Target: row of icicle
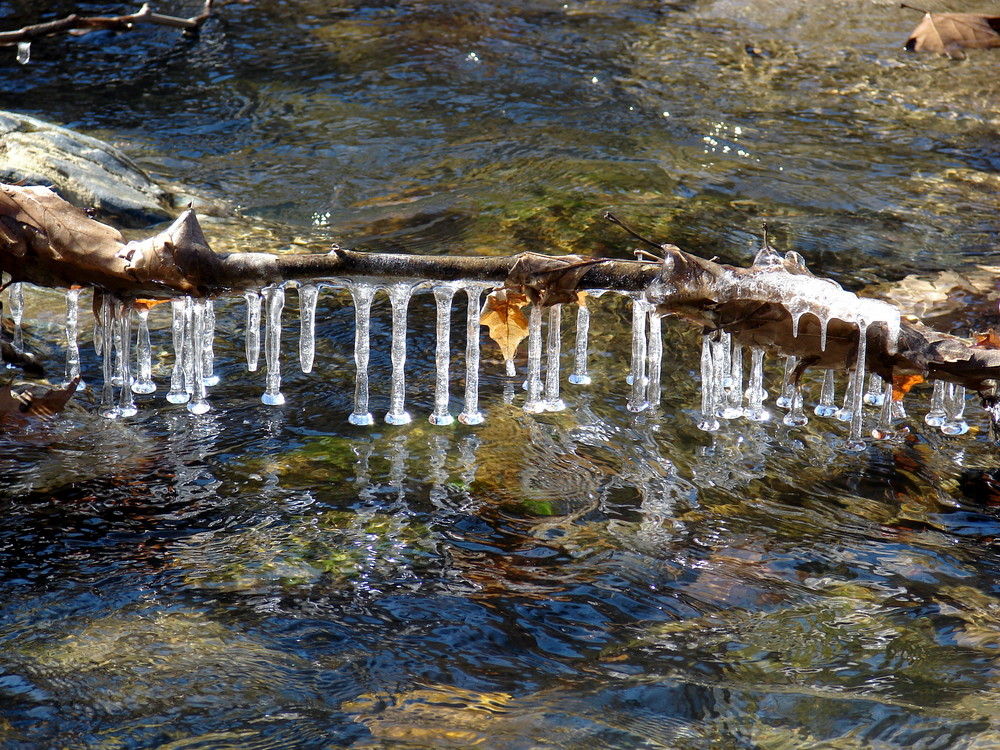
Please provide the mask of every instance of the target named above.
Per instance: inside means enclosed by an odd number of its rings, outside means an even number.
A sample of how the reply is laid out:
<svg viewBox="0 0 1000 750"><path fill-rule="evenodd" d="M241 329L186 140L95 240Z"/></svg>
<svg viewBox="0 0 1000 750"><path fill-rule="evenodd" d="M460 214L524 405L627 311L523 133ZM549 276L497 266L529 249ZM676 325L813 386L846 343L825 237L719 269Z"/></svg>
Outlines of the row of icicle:
<svg viewBox="0 0 1000 750"><path fill-rule="evenodd" d="M389 297L392 319L389 409L384 422L400 426L412 420L405 408L405 378L407 314L413 292L430 289L436 303L435 400L429 422L442 426L456 421L450 412L451 310L458 291L466 294L466 342L464 403L458 421L473 426L485 419L479 407L480 322L482 294L493 286L479 282L395 282L391 283L343 282L353 301L356 321L354 356L356 367L354 408L347 421L355 425L371 425L369 370L371 308L376 293L383 288ZM100 413L109 418L129 416L138 411L132 394L152 394L157 387L152 378L148 307L131 305L106 294L100 297L94 339L104 367ZM764 349L750 348L749 382L744 390L744 347L734 344L729 334L719 331L703 336L701 360L701 430L716 431L722 419L744 418L758 422L770 420L764 385ZM212 300L183 298L171 301L173 364L166 401L185 405L192 414L210 411L206 390L220 381L214 370L215 315ZM883 439L895 435L897 422L906 416L900 401L893 398L892 386L873 374L865 387L865 329L860 326L858 366L850 372L842 406L835 405L835 372L827 369L814 414L851 423L846 449L863 450L863 405L881 407L872 436ZM565 409L560 393L561 326L562 310L559 304L544 310L535 304L529 310L525 411L535 413ZM627 408L635 413L658 408L661 396L662 341L661 318L650 303L637 294L632 297L632 345ZM247 308L245 344L248 371L257 371L261 346L260 331L263 321L266 372L263 404L282 405L280 359L284 286L270 286L245 293ZM937 380L925 421L952 436L969 430L964 418L965 388ZM299 356L302 372L312 372L315 353L315 318L320 285L309 283L298 285L300 321ZM801 382L793 382L797 358L788 356L780 395L774 404L787 410L782 421L791 427L807 424ZM79 288L66 292L66 382L80 376L79 331ZM567 380L577 385L589 383L587 356L590 314L585 303L577 306L573 369ZM11 284L7 297L14 328L12 345L23 350L23 284ZM132 335L133 311L137 322L133 374ZM543 344L542 318L548 318Z"/></svg>

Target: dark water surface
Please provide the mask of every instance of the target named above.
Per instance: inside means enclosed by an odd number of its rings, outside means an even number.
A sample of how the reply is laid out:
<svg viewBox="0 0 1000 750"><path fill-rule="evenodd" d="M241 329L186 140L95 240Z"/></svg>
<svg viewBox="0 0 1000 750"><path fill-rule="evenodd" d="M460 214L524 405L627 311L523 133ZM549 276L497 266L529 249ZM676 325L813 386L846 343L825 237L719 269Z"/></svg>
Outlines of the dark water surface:
<svg viewBox="0 0 1000 750"><path fill-rule="evenodd" d="M680 323L665 323L664 402L656 415L626 410L630 309L622 296L593 300L593 386L565 386L566 412L526 415L493 349L484 347L482 427L433 427L424 420L433 405L433 300L424 294L412 303L406 427L352 428L354 313L344 292L325 290L320 300L316 372L303 376L295 368L295 293L288 298L284 408L260 405L263 375L244 371L242 304L221 301L213 411L201 418L147 397L136 417L112 422L96 416L92 388L79 409L43 427L0 435L0 738L3 748L634 748L986 748L1000 745L1000 463L971 400L971 434L949 439L922 424L930 389L909 398L911 439L846 454L844 424L815 418L805 429L736 420L715 434L698 431L698 333ZM850 288L997 261L999 164L997 54L982 50L959 62L900 51L918 16L887 2L271 2L228 5L191 41L165 28L38 41L28 67L4 58L0 106L74 127L118 144L155 176L238 207L246 218L205 219L216 250L324 251L332 241L364 249L433 253L583 252L628 257L631 243L599 217L610 208L658 239L731 262L748 263L763 218L774 224L775 241ZM26 339L59 370L61 294L29 290ZM379 296L373 323L373 412L387 409L389 304ZM3 1L5 29L55 17L72 8ZM170 365L167 312L152 312L161 397ZM100 381L88 324L83 334L85 376ZM994 317L954 322L957 329L996 325ZM571 363L572 330L567 316L563 365ZM83 12L121 12L127 8L84 4ZM196 9L172 3L157 10L187 14ZM464 339L457 302L454 342Z"/></svg>

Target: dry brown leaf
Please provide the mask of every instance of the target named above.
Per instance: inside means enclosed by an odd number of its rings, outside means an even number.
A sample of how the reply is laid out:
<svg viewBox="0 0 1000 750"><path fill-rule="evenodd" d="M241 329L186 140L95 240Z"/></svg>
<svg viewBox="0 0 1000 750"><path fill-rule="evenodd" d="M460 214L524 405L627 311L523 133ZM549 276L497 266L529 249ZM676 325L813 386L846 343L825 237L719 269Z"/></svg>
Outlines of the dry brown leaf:
<svg viewBox="0 0 1000 750"><path fill-rule="evenodd" d="M528 321L521 309L528 304L528 299L525 295L506 289L498 289L488 295L479 322L489 328L489 335L499 346L505 361L509 361L515 356L518 345L528 334Z"/></svg>
<svg viewBox="0 0 1000 750"><path fill-rule="evenodd" d="M1000 337L994 329L991 327L988 331L975 334L975 343L972 345L976 348L987 349L1000 349Z"/></svg>
<svg viewBox="0 0 1000 750"><path fill-rule="evenodd" d="M528 252L519 255L507 278L505 284L508 288L521 290L532 303L546 307L558 304L566 304L578 301L576 289L581 279L593 265L605 262L601 259L584 258L576 255L549 256Z"/></svg>
<svg viewBox="0 0 1000 750"><path fill-rule="evenodd" d="M1000 47L1000 17L968 13L932 13L904 4L900 6L924 13L924 17L911 34L905 45L906 49L914 51L925 51L948 56L954 59L962 59L966 57L964 50L970 48L983 48Z"/></svg>
<svg viewBox="0 0 1000 750"><path fill-rule="evenodd" d="M906 394L915 386L925 381L923 376L918 374L910 375L894 375L892 379L892 401L902 401Z"/></svg>

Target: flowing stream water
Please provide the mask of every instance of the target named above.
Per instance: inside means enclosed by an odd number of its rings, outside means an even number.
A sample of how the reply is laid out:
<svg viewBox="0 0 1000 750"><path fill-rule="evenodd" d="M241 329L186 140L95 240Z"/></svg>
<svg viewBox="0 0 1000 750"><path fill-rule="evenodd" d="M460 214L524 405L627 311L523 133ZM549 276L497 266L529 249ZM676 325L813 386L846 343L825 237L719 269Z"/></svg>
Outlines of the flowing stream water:
<svg viewBox="0 0 1000 750"><path fill-rule="evenodd" d="M461 282L410 284L345 279L252 290L245 297L155 306L130 321L111 297L99 309L98 353L90 294L28 288L2 297L11 331L44 360L54 384L80 373L87 385L59 418L0 433L0 746L7 748L675 748L968 748L1000 745L1000 462L979 407L959 387L917 385L901 407L864 372L811 373L782 391L786 363L654 312L645 301L609 292L543 315L526 307L531 330L509 370L477 320L487 289ZM196 38L156 27L38 40L29 49L3 48L0 107L67 125L115 144L158 180L218 202L202 224L216 251L327 252L332 244L373 251L448 254L566 253L630 257L633 241L599 217L609 209L657 240L741 266L753 262L767 220L773 245L847 288L918 289L903 276L953 271L981 279L997 261L1000 164L998 50L977 50L960 62L900 49L921 16L885 0L524 1L256 1L224 5ZM928 324L963 334L997 325L996 306L968 296ZM0 1L4 30L55 18L69 8ZM874 326L869 303L850 310L861 327ZM154 9L187 16L199 9L171 1ZM113 14L127 9L90 3L79 12Z"/></svg>

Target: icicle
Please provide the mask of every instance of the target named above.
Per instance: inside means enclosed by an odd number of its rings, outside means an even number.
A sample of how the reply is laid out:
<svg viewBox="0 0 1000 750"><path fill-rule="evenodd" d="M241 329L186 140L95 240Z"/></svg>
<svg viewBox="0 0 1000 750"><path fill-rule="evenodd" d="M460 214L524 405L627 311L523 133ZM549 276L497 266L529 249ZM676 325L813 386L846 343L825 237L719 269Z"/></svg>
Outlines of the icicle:
<svg viewBox="0 0 1000 750"><path fill-rule="evenodd" d="M661 314L651 305L649 310L648 333L647 362L646 368L648 379L646 399L650 407L654 410L658 409L661 401L661 381L663 344L662 337Z"/></svg>
<svg viewBox="0 0 1000 750"><path fill-rule="evenodd" d="M463 410L459 416L459 421L467 425L478 425L484 421L484 417L478 406L479 392L480 330L480 300L483 289L479 286L473 285L466 288L467 300L467 317L466 332L467 336L466 355L466 371L464 401Z"/></svg>
<svg viewBox="0 0 1000 750"><path fill-rule="evenodd" d="M775 401L776 406L783 408L787 408L791 405L794 388L794 373L799 361L798 357L793 355L786 358L780 396Z"/></svg>
<svg viewBox="0 0 1000 750"><path fill-rule="evenodd" d="M716 416L716 404L715 393L716 383L711 335L703 335L702 340L701 367L701 386L702 394L701 417L698 427L706 431L714 431L719 429L720 424Z"/></svg>
<svg viewBox="0 0 1000 750"><path fill-rule="evenodd" d="M8 286L8 299L13 326L12 341L12 346L19 351L24 352L24 347L22 323L24 306L24 287L23 283L13 283Z"/></svg>
<svg viewBox="0 0 1000 750"><path fill-rule="evenodd" d="M17 43L16 60L19 64L24 65L28 64L30 62L31 54L31 41L21 41Z"/></svg>
<svg viewBox="0 0 1000 750"><path fill-rule="evenodd" d="M863 398L864 403L873 406L880 406L884 403L883 392L883 381L876 373L870 373L867 390Z"/></svg>
<svg viewBox="0 0 1000 750"><path fill-rule="evenodd" d="M100 297L98 325L101 331L102 349L102 365L103 383L100 410L101 415L108 418L116 418L120 414L114 400L114 388L113 384L114 370L113 360L115 352L112 343L114 335L113 328L113 301L111 295L103 292Z"/></svg>
<svg viewBox="0 0 1000 750"><path fill-rule="evenodd" d="M893 422L894 417L893 400L893 390L891 381L883 383L883 389L880 412L877 424L872 432L872 436L876 439L883 440L892 437L895 433ZM871 388L871 382L868 387Z"/></svg>
<svg viewBox="0 0 1000 750"><path fill-rule="evenodd" d="M141 305L135 308L138 320L136 347L136 377L131 385L131 392L138 394L150 394L156 391L156 386L152 379L152 356L150 335L148 325L149 308Z"/></svg>
<svg viewBox="0 0 1000 750"><path fill-rule="evenodd" d="M792 334L793 338L797 338L799 334L799 329L800 321L804 314L804 311L799 311L794 314L792 318Z"/></svg>
<svg viewBox="0 0 1000 750"><path fill-rule="evenodd" d="M370 349L370 327L371 307L376 288L373 284L350 284L349 289L354 303L356 328L355 336L354 355L356 370L354 409L348 420L351 424L361 426L371 425L375 422L369 410L369 386L368 373Z"/></svg>
<svg viewBox="0 0 1000 750"><path fill-rule="evenodd" d="M867 323L862 320L858 325L859 332L856 363L852 375L850 387L851 404L850 433L845 448L850 451L863 451L866 447L863 438L863 395L866 371Z"/></svg>
<svg viewBox="0 0 1000 750"><path fill-rule="evenodd" d="M948 384L942 380L935 380L933 386L930 408L925 417L925 423L929 425L939 427L944 424L948 414L945 408L945 397Z"/></svg>
<svg viewBox="0 0 1000 750"><path fill-rule="evenodd" d="M315 352L315 319L319 288L314 284L303 284L298 287L300 321L299 356L302 373L310 373L313 367Z"/></svg>
<svg viewBox="0 0 1000 750"><path fill-rule="evenodd" d="M834 416L838 411L835 401L835 370L829 369L825 371L823 383L821 389L819 402L814 409L814 413L818 416L823 417L827 417Z"/></svg>
<svg viewBox="0 0 1000 750"><path fill-rule="evenodd" d="M245 346L248 371L252 372L256 371L258 367L260 348L261 302L261 294L256 291L249 291L244 294L247 304L247 310L245 336Z"/></svg>
<svg viewBox="0 0 1000 750"><path fill-rule="evenodd" d="M542 392L541 369L542 352L541 329L542 314L540 306L536 303L531 305L528 320L528 353L527 376L524 388L527 392L525 402L523 407L526 412L537 413L544 411L545 405L541 398Z"/></svg>
<svg viewBox="0 0 1000 750"><path fill-rule="evenodd" d="M749 385L745 393L748 403L745 412L746 418L752 421L760 422L767 421L771 416L763 404L768 396L763 384L763 371L764 349L756 347L751 347L751 366L749 380Z"/></svg>
<svg viewBox="0 0 1000 750"><path fill-rule="evenodd" d="M854 386L853 369L848 372L847 383L842 407L837 410L834 415L837 420L845 422L850 422L853 415L854 391Z"/></svg>
<svg viewBox="0 0 1000 750"><path fill-rule="evenodd" d="M569 382L576 385L583 385L590 384L591 380L587 370L590 320L590 312L585 298L579 302L577 307L576 334L574 357L574 369L568 378Z"/></svg>
<svg viewBox="0 0 1000 750"><path fill-rule="evenodd" d="M183 298L178 300L171 300L172 318L172 339L174 358L170 388L166 396L168 402L176 404L186 403L190 397L185 376L185 368L187 337L186 332L187 328L188 308L191 303L191 298Z"/></svg>
<svg viewBox="0 0 1000 750"><path fill-rule="evenodd" d="M451 308L456 289L451 285L437 285L433 290L436 306L435 398L433 411L428 419L431 424L444 425L453 423L454 419L449 412L450 395L449 391L450 371L450 342Z"/></svg>
<svg viewBox="0 0 1000 750"><path fill-rule="evenodd" d="M808 424L808 418L805 414L803 408L803 394L800 380L794 382L792 386L791 397L788 411L783 418L783 424L790 426L803 426Z"/></svg>
<svg viewBox="0 0 1000 750"><path fill-rule="evenodd" d="M826 352L828 328L829 319L825 316L820 318L820 347L822 352Z"/></svg>
<svg viewBox="0 0 1000 750"><path fill-rule="evenodd" d="M266 307L265 336L265 356L267 369L265 381L265 391L260 398L264 404L275 406L285 404L285 399L280 390L281 381L280 364L280 343L282 323L281 319L285 298L284 288L279 285L273 285L264 289L264 295Z"/></svg>
<svg viewBox="0 0 1000 750"><path fill-rule="evenodd" d="M642 298L637 296L632 299L632 329L631 372L626 381L632 385L631 395L626 405L629 411L640 412L649 407L645 397L646 391L646 375L645 371L647 339L646 332L646 322L650 305Z"/></svg>
<svg viewBox="0 0 1000 750"><path fill-rule="evenodd" d="M714 379L714 383L712 391L715 411L715 415L721 417L726 410L727 400L726 387L732 385L731 362L731 334L719 330L713 337L711 344L711 351L713 362L712 370Z"/></svg>
<svg viewBox="0 0 1000 750"><path fill-rule="evenodd" d="M726 419L735 419L745 414L742 406L743 396L743 347L734 343L729 359L730 363L729 376L724 379L724 389L722 401L722 409L719 415Z"/></svg>
<svg viewBox="0 0 1000 750"><path fill-rule="evenodd" d="M210 299L204 299L204 306L201 338L202 344L203 381L206 386L214 386L220 382L220 378L214 371L214 343L216 324L214 301Z"/></svg>
<svg viewBox="0 0 1000 750"><path fill-rule="evenodd" d="M202 299L193 299L187 308L190 319L187 334L189 342L185 348L191 361L190 382L192 394L187 406L188 411L195 415L207 413L211 409L206 397L205 345L208 310L212 304L210 300ZM271 368L269 363L267 377L270 382ZM271 309L270 304L268 311L270 316Z"/></svg>
<svg viewBox="0 0 1000 750"><path fill-rule="evenodd" d="M413 288L412 283L393 283L387 287L392 310L392 328L391 359L392 365L390 395L390 408L384 419L388 424L399 425L411 422L411 416L404 410L405 392L405 368L407 341L407 311Z"/></svg>
<svg viewBox="0 0 1000 750"><path fill-rule="evenodd" d="M969 426L963 417L964 413L966 390L964 386L948 383L946 388L944 401L947 417L940 427L941 432L947 435L962 435L969 431Z"/></svg>
<svg viewBox="0 0 1000 750"><path fill-rule="evenodd" d="M565 403L560 396L560 366L561 344L561 320L562 304L556 304L549 308L547 327L546 356L546 374L544 390L544 410L552 412L563 411L566 407Z"/></svg>
<svg viewBox="0 0 1000 750"><path fill-rule="evenodd" d="M69 289L66 293L66 337L67 341L66 350L65 380L64 385L69 383L80 376L80 355L78 343L79 325L79 303L80 289ZM78 390L86 387L81 379L78 384Z"/></svg>
<svg viewBox="0 0 1000 750"><path fill-rule="evenodd" d="M131 385L132 381L130 369L131 350L131 316L132 308L131 303L118 301L114 308L114 325L117 329L114 338L120 349L117 353L117 358L120 363L121 369L120 377L122 384L119 396L119 404L118 408L119 416L132 416L138 411L134 401Z"/></svg>

